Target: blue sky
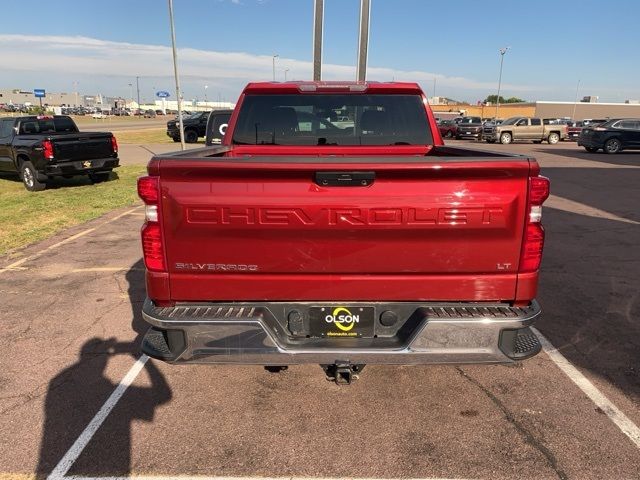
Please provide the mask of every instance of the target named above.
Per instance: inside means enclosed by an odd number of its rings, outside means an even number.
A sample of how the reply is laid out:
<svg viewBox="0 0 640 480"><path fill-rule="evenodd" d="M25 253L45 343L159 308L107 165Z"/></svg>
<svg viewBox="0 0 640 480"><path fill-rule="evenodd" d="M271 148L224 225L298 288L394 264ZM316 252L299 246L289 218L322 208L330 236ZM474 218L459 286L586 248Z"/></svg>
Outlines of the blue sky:
<svg viewBox="0 0 640 480"><path fill-rule="evenodd" d="M372 0L371 34L369 49L370 78L380 80L416 80L431 95L436 76L436 94L474 102L496 92L500 46L512 46L505 58L502 94L529 99L573 101L578 80L581 95L599 95L601 101L621 101L640 98L640 64L638 60L640 0L584 0L579 2L540 0L534 3L515 0L509 2L490 0L423 1L413 0ZM0 88L45 88L51 91L72 91L77 81L81 92L129 96L136 75L141 76L142 95L150 97L154 88L172 90L167 4L165 0L110 0L106 2L58 0L51 2L37 1L29 4L34 10L25 22L25 5L19 2L3 2L0 32L0 57L4 57ZM246 81L271 79L271 54L278 53L277 76L282 81L285 68L289 68L288 79L309 79L311 54L312 0L174 0L179 57L185 96L203 98L205 85L210 100L219 98L234 101ZM359 0L325 0L324 62L327 79L352 79L355 75Z"/></svg>

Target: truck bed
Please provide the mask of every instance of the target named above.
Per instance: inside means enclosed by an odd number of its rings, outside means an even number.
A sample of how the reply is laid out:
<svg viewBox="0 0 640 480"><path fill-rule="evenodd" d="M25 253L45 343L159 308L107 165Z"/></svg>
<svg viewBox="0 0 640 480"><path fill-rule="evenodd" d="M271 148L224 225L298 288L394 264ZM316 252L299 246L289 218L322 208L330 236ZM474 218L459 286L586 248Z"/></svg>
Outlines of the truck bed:
<svg viewBox="0 0 640 480"><path fill-rule="evenodd" d="M155 156L149 164L149 173L160 177L162 200L159 205L169 272L149 275L150 297L174 301L416 301L515 301L517 297L518 267L524 229L528 176L538 166L527 157L443 146L394 148L398 155L363 155L353 156L309 155L252 155L238 147L221 146ZM357 184L362 175L369 179L367 185ZM340 183L345 177L349 187ZM328 178L333 184L322 184Z"/></svg>

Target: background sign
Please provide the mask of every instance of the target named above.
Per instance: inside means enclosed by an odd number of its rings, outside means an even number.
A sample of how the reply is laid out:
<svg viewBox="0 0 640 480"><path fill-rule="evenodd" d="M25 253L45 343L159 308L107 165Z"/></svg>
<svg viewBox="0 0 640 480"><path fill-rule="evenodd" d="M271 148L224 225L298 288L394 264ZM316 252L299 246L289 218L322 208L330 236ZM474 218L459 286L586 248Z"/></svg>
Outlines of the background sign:
<svg viewBox="0 0 640 480"><path fill-rule="evenodd" d="M34 88L33 93L36 98L44 98L45 96L45 89L35 89Z"/></svg>
<svg viewBox="0 0 640 480"><path fill-rule="evenodd" d="M156 94L157 97L162 98L168 98L170 95L170 93L166 91L158 91Z"/></svg>

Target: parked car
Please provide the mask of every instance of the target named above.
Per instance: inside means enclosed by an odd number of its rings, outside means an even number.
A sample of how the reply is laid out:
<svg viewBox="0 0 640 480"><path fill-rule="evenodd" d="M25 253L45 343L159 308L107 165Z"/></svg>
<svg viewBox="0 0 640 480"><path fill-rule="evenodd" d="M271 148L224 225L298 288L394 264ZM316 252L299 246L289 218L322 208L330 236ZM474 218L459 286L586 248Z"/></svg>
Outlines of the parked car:
<svg viewBox="0 0 640 480"><path fill-rule="evenodd" d="M458 125L454 120L441 120L438 124L438 128L442 137L447 138L451 138L455 136L457 131Z"/></svg>
<svg viewBox="0 0 640 480"><path fill-rule="evenodd" d="M161 109L156 109L155 111L156 115L160 116L164 116L165 114L165 112Z"/></svg>
<svg viewBox="0 0 640 480"><path fill-rule="evenodd" d="M206 137L205 144L210 145L221 144L224 138L229 121L234 110L224 109L222 110L214 110L209 115L206 127ZM345 117L338 117L337 124L346 122L340 119ZM347 117L346 121L349 121Z"/></svg>
<svg viewBox="0 0 640 480"><path fill-rule="evenodd" d="M629 118L627 119L615 119L599 124L584 127L578 139L578 145L583 147L589 152L594 153L601 149L606 153L611 154L618 153L626 149L640 149L640 119Z"/></svg>
<svg viewBox="0 0 640 480"><path fill-rule="evenodd" d="M38 191L46 188L47 181L59 176L87 175L94 183L106 180L113 168L119 167L117 140L110 132L80 132L72 119L67 116L24 116L18 117L0 118L0 171L18 173L28 191Z"/></svg>
<svg viewBox="0 0 640 480"><path fill-rule="evenodd" d="M206 111L183 116L183 120L184 138L186 143L196 143L199 137L204 137L206 134L206 127L209 115L210 112ZM167 129L166 134L173 139L174 142L180 142L179 121L177 118L166 123Z"/></svg>
<svg viewBox="0 0 640 480"><path fill-rule="evenodd" d="M549 180L539 175L539 165L531 157L444 146L422 89L415 83L357 83L291 82L287 84L263 82L250 84L243 91L221 145L154 156L148 164L148 176L138 179L138 191L147 208L141 234L148 297L142 308L144 320L150 324L141 344L143 353L170 363L257 364L274 368L291 364L321 364L328 378L347 384L362 371L364 364L507 363L532 357L542 348L530 325L541 312L535 297L544 238L540 209L549 192ZM346 109L355 125L341 129L326 112Z"/></svg>
<svg viewBox="0 0 640 480"><path fill-rule="evenodd" d="M457 126L456 139L468 138L472 138L476 140L482 140L482 135L483 125L481 117L476 117L470 116L468 117L464 117L458 122Z"/></svg>
<svg viewBox="0 0 640 480"><path fill-rule="evenodd" d="M567 137L567 129L566 125L544 125L541 118L517 117L513 117L506 120L499 125L484 126L483 131L483 138L489 143L494 143L498 141L503 144L508 144L514 141L532 141L537 144L546 141L550 144L555 144Z"/></svg>
<svg viewBox="0 0 640 480"><path fill-rule="evenodd" d="M144 111L144 118L156 118L157 114L156 111L152 110L153 109L149 109Z"/></svg>

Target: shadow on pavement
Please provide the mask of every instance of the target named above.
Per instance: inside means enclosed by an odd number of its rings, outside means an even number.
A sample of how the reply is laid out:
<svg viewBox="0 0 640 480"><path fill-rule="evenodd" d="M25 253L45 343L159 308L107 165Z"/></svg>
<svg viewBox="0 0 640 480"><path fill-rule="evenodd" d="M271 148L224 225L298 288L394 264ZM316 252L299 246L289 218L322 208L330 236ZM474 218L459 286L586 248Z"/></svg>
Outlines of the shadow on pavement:
<svg viewBox="0 0 640 480"><path fill-rule="evenodd" d="M141 337L146 330L140 311L144 293L144 275L142 261L133 265L126 275L132 311L132 328L136 335L133 341L120 342L113 338L90 338L82 347L77 361L62 371L50 381L45 402L45 417L38 465L36 471L37 478L44 478L50 473L76 440L117 386L120 379L111 380L106 373L110 359L117 355L128 355L133 359L138 357ZM150 386L129 386L126 395L134 395L137 401L124 411L112 412L109 418L109 438L117 440L100 445L100 464L94 457L89 461L89 465L98 466L101 474L125 476L131 472L131 423L136 420L152 421L156 407L168 402L173 394L163 375L150 360L145 367Z"/></svg>
<svg viewBox="0 0 640 480"><path fill-rule="evenodd" d="M558 147L552 150L548 149L532 148L532 151L545 154L550 154L572 158L609 164L619 166L640 166L640 155L638 151L625 151L612 155L600 151L596 153L591 153L581 150Z"/></svg>
<svg viewBox="0 0 640 480"><path fill-rule="evenodd" d="M539 298L544 309L543 317L538 323L540 330L575 365L603 376L635 402L640 403L640 248L640 225L593 217L547 208L542 218L547 234L539 293ZM631 220L640 221L637 207L640 203L640 192L637 188L640 172L611 169L573 169L548 169L554 194L610 212Z"/></svg>

